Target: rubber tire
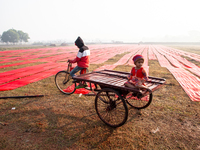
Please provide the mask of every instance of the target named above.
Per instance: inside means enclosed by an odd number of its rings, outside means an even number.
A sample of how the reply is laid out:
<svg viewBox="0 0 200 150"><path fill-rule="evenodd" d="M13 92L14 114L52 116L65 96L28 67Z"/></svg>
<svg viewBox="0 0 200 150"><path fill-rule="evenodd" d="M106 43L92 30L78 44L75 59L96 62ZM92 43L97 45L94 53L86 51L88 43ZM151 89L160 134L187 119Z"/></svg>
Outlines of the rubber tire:
<svg viewBox="0 0 200 150"><path fill-rule="evenodd" d="M72 83L73 79L69 77L71 76L70 75L69 72L65 71L59 71L55 76L55 83L58 89L63 93L69 95L74 93L76 89L75 90L76 84L77 83ZM71 86L75 88L71 89L73 90L69 92L63 91L68 87ZM66 77L67 76L69 80L64 84L63 81L67 80ZM75 84L74 85L74 86L71 85Z"/></svg>
<svg viewBox="0 0 200 150"><path fill-rule="evenodd" d="M121 95L115 90L108 88L104 88L97 93L95 100L95 108L98 115L101 120L107 125L114 128L122 126L127 120L128 116L128 109L125 101ZM114 121L117 120L117 122L113 122L113 117L114 119ZM112 103L111 105L111 100L114 100ZM113 104L114 107L112 109L112 104ZM109 96L109 92L110 94L112 96ZM105 115L102 114L106 113L105 114Z"/></svg>

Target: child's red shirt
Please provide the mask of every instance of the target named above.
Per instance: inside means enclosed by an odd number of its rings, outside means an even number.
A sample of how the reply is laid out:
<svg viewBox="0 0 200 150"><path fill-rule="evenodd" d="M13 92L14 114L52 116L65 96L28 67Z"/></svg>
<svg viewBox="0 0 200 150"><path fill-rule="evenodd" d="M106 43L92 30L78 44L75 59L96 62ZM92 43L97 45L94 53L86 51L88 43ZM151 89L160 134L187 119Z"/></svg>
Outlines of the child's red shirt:
<svg viewBox="0 0 200 150"><path fill-rule="evenodd" d="M143 83L148 80L148 78L146 72L142 66L140 69L135 69L135 67L133 67L129 76L128 75L129 82L135 85L140 85L142 82L142 85L146 85Z"/></svg>

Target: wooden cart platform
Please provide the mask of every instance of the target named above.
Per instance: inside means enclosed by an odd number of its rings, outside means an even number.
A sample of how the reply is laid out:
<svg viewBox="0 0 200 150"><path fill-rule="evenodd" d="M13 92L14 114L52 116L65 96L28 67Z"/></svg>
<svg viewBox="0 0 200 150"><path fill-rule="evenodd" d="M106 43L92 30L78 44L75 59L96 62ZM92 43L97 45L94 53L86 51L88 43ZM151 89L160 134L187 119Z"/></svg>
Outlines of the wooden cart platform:
<svg viewBox="0 0 200 150"><path fill-rule="evenodd" d="M138 91L140 90L127 87L124 86L124 84L127 80L127 75L128 77L129 73L125 72L109 70L103 70L99 71L95 71L90 73L84 74L74 77L77 81L84 81L99 85L102 88L110 88L123 91L126 92L140 92ZM149 81L145 82L146 86L153 92L159 88L160 86L164 85L166 81L164 78L160 78L154 77L149 76Z"/></svg>

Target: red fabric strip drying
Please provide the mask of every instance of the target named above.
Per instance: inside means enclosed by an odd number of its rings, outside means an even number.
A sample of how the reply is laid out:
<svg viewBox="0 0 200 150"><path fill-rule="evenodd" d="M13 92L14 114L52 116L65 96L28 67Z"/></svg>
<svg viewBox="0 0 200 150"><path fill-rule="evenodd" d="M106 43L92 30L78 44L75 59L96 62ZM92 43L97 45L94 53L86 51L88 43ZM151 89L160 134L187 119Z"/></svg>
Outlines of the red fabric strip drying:
<svg viewBox="0 0 200 150"><path fill-rule="evenodd" d="M25 77L21 79L10 82L6 84L0 85L0 91L12 90L26 85L40 80L44 79L56 74L59 71L64 69L66 67L64 66L60 66L62 67L57 67L50 70L46 70L46 71L31 75L32 76Z"/></svg>
<svg viewBox="0 0 200 150"><path fill-rule="evenodd" d="M0 68L3 68L15 66L27 64L36 62L36 60L32 61L28 61L17 63L6 65L0 66Z"/></svg>

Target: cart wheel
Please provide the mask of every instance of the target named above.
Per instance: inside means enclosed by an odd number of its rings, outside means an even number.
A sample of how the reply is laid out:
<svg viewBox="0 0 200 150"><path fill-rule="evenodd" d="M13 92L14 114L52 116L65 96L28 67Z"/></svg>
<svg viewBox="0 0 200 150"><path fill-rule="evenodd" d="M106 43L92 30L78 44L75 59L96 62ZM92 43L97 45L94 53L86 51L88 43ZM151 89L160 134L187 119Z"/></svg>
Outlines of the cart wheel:
<svg viewBox="0 0 200 150"><path fill-rule="evenodd" d="M97 113L99 117L103 122L109 126L113 127L117 127L121 126L127 121L128 115L128 109L125 101L121 95L116 91L112 89L106 88L98 92L95 99L95 108Z"/></svg>
<svg viewBox="0 0 200 150"><path fill-rule="evenodd" d="M56 74L55 79L55 83L58 89L63 93L69 95L75 92L76 83L72 83L73 80L69 73L70 72L64 71L60 71Z"/></svg>
<svg viewBox="0 0 200 150"><path fill-rule="evenodd" d="M153 96L151 92L150 94L146 96L141 98L139 94L138 96L137 93L136 93L131 92L126 95L126 100L129 105L137 109L143 109L149 106L152 101L152 96Z"/></svg>

